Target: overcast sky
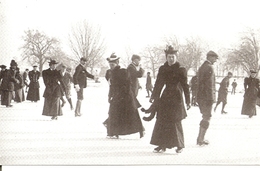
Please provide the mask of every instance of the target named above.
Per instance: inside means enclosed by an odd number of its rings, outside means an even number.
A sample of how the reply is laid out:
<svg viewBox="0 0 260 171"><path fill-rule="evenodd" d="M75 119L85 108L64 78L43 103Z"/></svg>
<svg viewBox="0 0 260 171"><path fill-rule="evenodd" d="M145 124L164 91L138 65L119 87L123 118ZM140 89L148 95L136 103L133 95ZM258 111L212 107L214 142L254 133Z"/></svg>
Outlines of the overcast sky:
<svg viewBox="0 0 260 171"><path fill-rule="evenodd" d="M214 51L218 51L218 49L213 49L231 45L238 39L239 33L248 27L256 29L260 27L260 13L258 0L159 0L63 0L0 0L0 20L1 24L0 41L0 48L6 56L11 57L19 55L17 49L21 44L21 40L24 30L31 29L37 29L46 33L47 35L56 37L63 41L65 47L66 46L67 36L72 26L85 19L94 24L100 25L106 38L108 45L108 50L105 55L109 55L113 51L121 55L125 55L124 51L126 47L132 48L133 53L139 53L142 48L149 44L159 44L163 37L176 35L180 40L191 37L199 37L210 45Z"/></svg>

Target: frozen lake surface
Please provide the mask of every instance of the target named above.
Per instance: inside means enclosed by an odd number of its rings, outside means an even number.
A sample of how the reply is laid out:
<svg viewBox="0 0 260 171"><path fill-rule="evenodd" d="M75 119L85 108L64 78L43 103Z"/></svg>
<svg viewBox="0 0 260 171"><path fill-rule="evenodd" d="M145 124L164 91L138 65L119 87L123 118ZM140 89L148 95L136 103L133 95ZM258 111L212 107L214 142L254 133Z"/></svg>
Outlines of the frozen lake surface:
<svg viewBox="0 0 260 171"><path fill-rule="evenodd" d="M106 139L106 130L102 123L107 118L108 104L107 100L108 88L107 82L102 78L99 84L89 79L88 86L84 91L84 98L82 107L83 117L74 117L74 111L71 111L67 102L63 109L64 116L59 117L57 121L52 121L50 117L42 116L43 100L42 95L40 101L36 103L26 101L22 103L15 103L13 108L0 107L0 128L0 164L3 165L259 165L260 163L260 117L258 115L250 119L246 116L240 115L243 98L243 93L238 93L235 95L228 95L228 103L226 107L228 114L224 115L220 115L221 104L213 115L209 129L206 135L206 139L210 140L210 145L203 147L196 146L196 139L198 134L201 117L198 107L192 107L188 112L188 117L182 121L183 125L185 140L185 148L182 153L176 154L175 149L169 149L164 153L160 154L151 152L156 147L150 144L150 140L155 120L148 122L142 121L146 130L144 138L140 139L138 133L126 136L122 136L118 139ZM148 108L150 104L146 98L145 81L145 77L139 80L143 88L139 92L138 98L143 107ZM76 96L74 88L72 91L72 99L75 107L76 102ZM41 83L41 95L45 86ZM140 112L141 117L146 115Z"/></svg>

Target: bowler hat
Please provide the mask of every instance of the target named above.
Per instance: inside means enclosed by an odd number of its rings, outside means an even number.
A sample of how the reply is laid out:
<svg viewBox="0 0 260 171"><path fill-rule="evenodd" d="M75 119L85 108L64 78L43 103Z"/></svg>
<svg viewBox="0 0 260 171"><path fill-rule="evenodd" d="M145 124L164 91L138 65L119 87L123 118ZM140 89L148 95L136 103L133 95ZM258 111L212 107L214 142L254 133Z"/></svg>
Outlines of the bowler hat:
<svg viewBox="0 0 260 171"><path fill-rule="evenodd" d="M112 53L110 57L108 58L107 59L108 62L112 62L117 60L121 57L118 57L114 54L116 53Z"/></svg>
<svg viewBox="0 0 260 171"><path fill-rule="evenodd" d="M164 50L164 51L166 55L170 54L174 54L178 52L179 51L175 49L170 45L165 47L167 48Z"/></svg>
<svg viewBox="0 0 260 171"><path fill-rule="evenodd" d="M86 63L87 59L84 57L80 58L81 61L85 61Z"/></svg>
<svg viewBox="0 0 260 171"><path fill-rule="evenodd" d="M51 59L49 63L50 64L57 64L59 63L55 60L53 60Z"/></svg>
<svg viewBox="0 0 260 171"><path fill-rule="evenodd" d="M2 65L0 65L1 70L2 69L4 69L8 66Z"/></svg>
<svg viewBox="0 0 260 171"><path fill-rule="evenodd" d="M207 53L207 57L214 57L218 58L218 56L214 51L210 51Z"/></svg>
<svg viewBox="0 0 260 171"><path fill-rule="evenodd" d="M16 60L11 60L10 66L18 66L16 62L14 61Z"/></svg>

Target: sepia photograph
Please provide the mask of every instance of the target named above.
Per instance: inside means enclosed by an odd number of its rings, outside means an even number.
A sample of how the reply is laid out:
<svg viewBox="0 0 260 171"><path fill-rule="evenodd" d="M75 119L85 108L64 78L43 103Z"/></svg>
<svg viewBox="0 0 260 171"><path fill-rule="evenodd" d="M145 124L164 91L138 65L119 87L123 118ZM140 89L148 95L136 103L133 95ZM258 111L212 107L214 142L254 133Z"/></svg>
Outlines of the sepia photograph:
<svg viewBox="0 0 260 171"><path fill-rule="evenodd" d="M260 13L258 0L119 0L0 0L0 154L0 167L2 171L60 169L64 171L71 169L85 170L85 165L95 170L97 165L101 168L134 170L136 166L145 166L147 170L159 165L161 169L182 169L182 166L205 167L206 171L213 166L235 166L236 169L260 165L260 85ZM123 166L135 166L126 168Z"/></svg>

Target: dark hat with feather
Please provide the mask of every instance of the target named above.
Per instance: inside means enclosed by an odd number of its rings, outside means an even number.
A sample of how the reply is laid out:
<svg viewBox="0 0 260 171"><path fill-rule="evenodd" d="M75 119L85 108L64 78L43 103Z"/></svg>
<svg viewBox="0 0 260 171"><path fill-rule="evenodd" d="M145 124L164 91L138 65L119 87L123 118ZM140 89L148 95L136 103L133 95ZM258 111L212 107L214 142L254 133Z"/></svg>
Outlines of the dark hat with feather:
<svg viewBox="0 0 260 171"><path fill-rule="evenodd" d="M108 58L107 59L108 62L113 62L121 58L116 55L114 54L116 53L112 53L110 57Z"/></svg>
<svg viewBox="0 0 260 171"><path fill-rule="evenodd" d="M164 51L167 57L168 54L175 54L179 51L175 49L170 45L169 46L167 45L165 50Z"/></svg>

